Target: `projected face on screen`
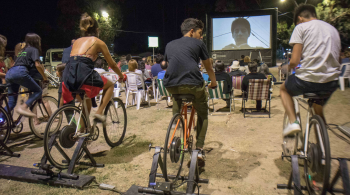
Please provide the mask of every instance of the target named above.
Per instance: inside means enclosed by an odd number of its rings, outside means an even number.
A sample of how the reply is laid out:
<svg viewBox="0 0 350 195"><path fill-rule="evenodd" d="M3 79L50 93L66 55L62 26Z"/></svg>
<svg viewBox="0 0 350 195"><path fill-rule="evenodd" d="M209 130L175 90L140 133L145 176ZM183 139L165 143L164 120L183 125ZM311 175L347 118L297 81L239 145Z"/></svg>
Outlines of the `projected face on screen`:
<svg viewBox="0 0 350 195"><path fill-rule="evenodd" d="M243 17L227 18L213 18L213 50L232 50L249 49L266 48L270 48L270 16L269 15L265 16L254 16L242 18Z"/></svg>

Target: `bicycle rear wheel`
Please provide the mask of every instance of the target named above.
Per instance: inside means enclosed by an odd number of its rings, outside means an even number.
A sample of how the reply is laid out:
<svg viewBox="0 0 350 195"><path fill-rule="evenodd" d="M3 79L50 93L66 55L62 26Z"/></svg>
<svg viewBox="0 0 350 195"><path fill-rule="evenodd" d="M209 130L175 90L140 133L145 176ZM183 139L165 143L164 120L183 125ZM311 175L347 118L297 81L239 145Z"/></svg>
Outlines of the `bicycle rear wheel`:
<svg viewBox="0 0 350 195"><path fill-rule="evenodd" d="M308 156L304 161L304 165L305 181L307 185L308 190L311 195L321 194L324 195L327 193L329 187L331 155L330 148L328 133L324 122L320 116L316 115L310 118L309 133L308 138L306 142L308 150L306 155Z"/></svg>
<svg viewBox="0 0 350 195"><path fill-rule="evenodd" d="M54 112L58 109L58 101L54 98L50 96L45 96L35 102L31 109L36 115L36 117L33 117L29 118L29 125L31 130L36 137L43 139L46 126L47 126L49 120L53 113ZM58 129L58 125L56 129L51 129L51 133L56 132ZM56 120L62 120L59 116Z"/></svg>
<svg viewBox="0 0 350 195"><path fill-rule="evenodd" d="M163 176L168 183L170 178L169 175L175 176L173 183L177 181L181 171L184 159L184 134L185 130L184 121L181 115L182 114L175 114L171 120L169 125L168 128L165 140L164 149L164 154L163 158L164 162L164 176Z"/></svg>
<svg viewBox="0 0 350 195"><path fill-rule="evenodd" d="M80 114L81 110L77 107L71 105L67 105L58 109L50 118L46 127L44 135L44 149L46 157L51 164L55 167L59 169L67 169L72 158L77 145L78 138L73 137L75 134L77 127L78 129L78 133L80 128L85 127L87 127L87 120L84 114ZM84 152L81 150L78 155L79 159L80 159ZM87 132L86 128L84 128L83 134ZM60 117L63 120L55 120ZM54 143L50 146L50 142ZM54 129L55 131L51 130Z"/></svg>
<svg viewBox="0 0 350 195"><path fill-rule="evenodd" d="M106 116L106 126L103 126L103 131L105 139L107 143L110 147L114 147L120 145L122 142L126 132L127 122L127 117L126 110L124 104L121 99L117 98L113 98L113 101L110 101L107 105L104 113Z"/></svg>
<svg viewBox="0 0 350 195"><path fill-rule="evenodd" d="M4 108L0 107L0 141L1 141L6 144L9 138L11 130L11 125L9 117L7 114L7 113ZM0 146L0 149L2 149L2 146Z"/></svg>

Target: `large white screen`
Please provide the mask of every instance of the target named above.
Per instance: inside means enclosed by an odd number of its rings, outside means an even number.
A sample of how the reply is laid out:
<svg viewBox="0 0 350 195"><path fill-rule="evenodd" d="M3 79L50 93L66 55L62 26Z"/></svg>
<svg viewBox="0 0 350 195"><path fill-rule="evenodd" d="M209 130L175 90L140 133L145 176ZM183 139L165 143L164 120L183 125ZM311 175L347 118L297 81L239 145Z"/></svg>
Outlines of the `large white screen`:
<svg viewBox="0 0 350 195"><path fill-rule="evenodd" d="M267 49L271 48L270 44L271 40L271 34L270 36L271 28L271 15L265 15L261 16L238 17L224 18L212 18L213 30L212 28L213 36L213 50L230 50L253 49ZM231 25L233 28L233 32L231 32ZM250 32L248 31L250 27ZM234 22L234 25L231 24Z"/></svg>

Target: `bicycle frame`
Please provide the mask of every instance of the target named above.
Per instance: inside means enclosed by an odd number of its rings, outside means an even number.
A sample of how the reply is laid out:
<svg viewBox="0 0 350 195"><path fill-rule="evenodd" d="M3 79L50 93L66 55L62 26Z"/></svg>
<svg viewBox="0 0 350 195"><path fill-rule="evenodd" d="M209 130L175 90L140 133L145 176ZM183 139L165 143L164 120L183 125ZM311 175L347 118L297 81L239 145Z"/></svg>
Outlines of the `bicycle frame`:
<svg viewBox="0 0 350 195"><path fill-rule="evenodd" d="M7 97L12 96L17 96L23 94L27 94L31 93L30 91L26 91L24 92L12 93L10 94L6 93L0 94L0 102L4 101L7 108L9 108L9 106L8 102ZM14 120L11 112L5 109L7 115L8 115L11 122L10 127L15 127L20 120L21 120L23 116L21 115L18 116L16 120ZM37 102L42 100L42 98L41 98L37 100L36 100L31 107L32 108ZM43 109L41 107L39 103L39 105L40 110L43 114ZM48 112L45 106L44 107L44 108L47 114ZM1 104L0 106L2 106Z"/></svg>
<svg viewBox="0 0 350 195"><path fill-rule="evenodd" d="M187 125L187 112L189 103L184 103L184 104L181 110L181 115L184 116L184 123L185 128L184 137L184 149L188 149L188 142L187 142L190 136L192 125L193 123L193 127L195 125L194 122L196 122L192 119L194 119L195 110L193 106L192 107L191 113L190 116L190 120L188 126ZM173 133L170 141L168 147L170 147L170 145L173 139L176 132L178 126L180 122L180 118L177 122L175 129Z"/></svg>
<svg viewBox="0 0 350 195"><path fill-rule="evenodd" d="M308 141L309 137L309 131L310 131L309 127L310 123L309 124L310 119L314 114L315 113L313 108L312 105L313 103L308 100L308 102L303 99L302 98L297 96L298 97L293 97L293 98L295 109L297 120L299 121L301 129L302 131L300 114L299 101L300 101L306 104L308 104L308 108L306 108L303 106L300 107L305 108L303 109L307 110L306 123L305 129L304 138L301 136L301 140L304 140L303 144L303 148L304 154L305 156L307 154L308 150L306 142ZM320 130L318 126L316 126L318 140L320 143L322 154L322 158L324 158L325 148L324 150L323 141L321 135ZM296 143L295 148L297 148L298 143L298 139L296 139ZM300 135L296 135L298 136L302 135L304 133L301 131Z"/></svg>

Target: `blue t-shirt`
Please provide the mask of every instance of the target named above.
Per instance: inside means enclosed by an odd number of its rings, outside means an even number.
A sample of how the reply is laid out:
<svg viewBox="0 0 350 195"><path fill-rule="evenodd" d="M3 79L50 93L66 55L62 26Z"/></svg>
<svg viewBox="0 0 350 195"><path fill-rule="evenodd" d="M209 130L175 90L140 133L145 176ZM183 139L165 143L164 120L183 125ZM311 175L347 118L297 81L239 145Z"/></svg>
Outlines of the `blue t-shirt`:
<svg viewBox="0 0 350 195"><path fill-rule="evenodd" d="M156 78L160 79L163 79L166 72L167 71L163 70L162 71L158 73L158 77Z"/></svg>
<svg viewBox="0 0 350 195"><path fill-rule="evenodd" d="M65 49L64 48L62 59L62 63L67 63L69 61L70 55L72 48L72 46L69 47Z"/></svg>
<svg viewBox="0 0 350 195"><path fill-rule="evenodd" d="M153 76L157 76L159 72L163 71L163 70L160 65L161 64L154 64L151 68L151 72Z"/></svg>
<svg viewBox="0 0 350 195"><path fill-rule="evenodd" d="M205 81L208 81L209 78L208 74L204 73L203 72L202 76Z"/></svg>

